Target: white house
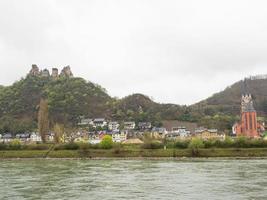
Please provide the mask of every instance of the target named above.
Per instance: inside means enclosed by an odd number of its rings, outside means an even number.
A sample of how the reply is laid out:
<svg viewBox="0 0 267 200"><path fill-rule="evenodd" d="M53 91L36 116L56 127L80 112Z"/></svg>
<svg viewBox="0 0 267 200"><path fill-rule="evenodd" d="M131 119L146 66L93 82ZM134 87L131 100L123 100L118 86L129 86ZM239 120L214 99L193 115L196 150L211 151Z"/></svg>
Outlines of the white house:
<svg viewBox="0 0 267 200"><path fill-rule="evenodd" d="M119 129L120 124L119 123L114 121L115 122L109 122L108 127L109 130L112 131L118 131Z"/></svg>
<svg viewBox="0 0 267 200"><path fill-rule="evenodd" d="M87 126L91 124L92 126L93 122L93 119L86 118L82 118L80 122L79 121L78 126Z"/></svg>
<svg viewBox="0 0 267 200"><path fill-rule="evenodd" d="M122 142L127 140L127 132L122 131L120 132L116 132L112 133L112 138L113 142Z"/></svg>
<svg viewBox="0 0 267 200"><path fill-rule="evenodd" d="M107 126L107 121L103 118L97 118L93 120L94 127L96 128L97 127L101 127L102 128L106 126Z"/></svg>
<svg viewBox="0 0 267 200"><path fill-rule="evenodd" d="M124 122L124 129L127 130L131 130L135 129L135 124L136 126L135 122Z"/></svg>
<svg viewBox="0 0 267 200"><path fill-rule="evenodd" d="M33 142L41 142L42 140L41 141L41 136L38 134L34 132L32 133L31 133L30 137L30 141Z"/></svg>

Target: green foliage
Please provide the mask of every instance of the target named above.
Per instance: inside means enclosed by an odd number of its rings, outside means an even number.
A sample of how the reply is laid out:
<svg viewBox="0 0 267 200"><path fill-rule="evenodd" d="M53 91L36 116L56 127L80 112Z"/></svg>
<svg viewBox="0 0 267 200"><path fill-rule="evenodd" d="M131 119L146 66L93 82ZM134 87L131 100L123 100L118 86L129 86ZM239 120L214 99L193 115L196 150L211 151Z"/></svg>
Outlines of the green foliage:
<svg viewBox="0 0 267 200"><path fill-rule="evenodd" d="M9 145L9 149L16 150L20 150L22 146L20 140L16 139L15 139L11 141Z"/></svg>
<svg viewBox="0 0 267 200"><path fill-rule="evenodd" d="M111 149L113 145L112 137L108 135L105 135L102 140L100 144L100 147L103 149Z"/></svg>
<svg viewBox="0 0 267 200"><path fill-rule="evenodd" d="M146 140L144 144L143 143L142 148L147 149L160 149L164 147L162 146L164 146L162 142L155 140Z"/></svg>
<svg viewBox="0 0 267 200"><path fill-rule="evenodd" d="M4 115L6 116L1 117L0 120L0 133L13 133L14 135L18 133L30 132L34 130L36 126L36 122L34 121L31 120L33 119L25 118L17 119L10 116Z"/></svg>
<svg viewBox="0 0 267 200"><path fill-rule="evenodd" d="M79 149L79 145L76 143L70 142L72 143L60 144L56 145L54 149L55 150L78 150Z"/></svg>
<svg viewBox="0 0 267 200"><path fill-rule="evenodd" d="M198 138L192 138L192 140L190 142L188 147L191 149L198 149L206 147L205 146L203 142L204 141Z"/></svg>
<svg viewBox="0 0 267 200"><path fill-rule="evenodd" d="M190 141L188 140L177 140L174 145L176 147L174 148L184 149L188 148Z"/></svg>

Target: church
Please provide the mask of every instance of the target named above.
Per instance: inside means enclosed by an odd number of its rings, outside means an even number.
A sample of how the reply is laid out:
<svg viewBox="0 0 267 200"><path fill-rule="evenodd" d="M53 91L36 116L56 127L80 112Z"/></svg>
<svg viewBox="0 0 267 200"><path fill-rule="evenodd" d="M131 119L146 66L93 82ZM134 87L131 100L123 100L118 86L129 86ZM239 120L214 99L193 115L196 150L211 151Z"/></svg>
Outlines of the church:
<svg viewBox="0 0 267 200"><path fill-rule="evenodd" d="M249 93L245 92L242 94L241 103L241 118L240 122L235 124L233 127L233 134L235 134L237 136L242 136L254 138L260 137L261 132L264 130L264 126L260 124L257 120L257 114L255 108L254 110L252 95Z"/></svg>

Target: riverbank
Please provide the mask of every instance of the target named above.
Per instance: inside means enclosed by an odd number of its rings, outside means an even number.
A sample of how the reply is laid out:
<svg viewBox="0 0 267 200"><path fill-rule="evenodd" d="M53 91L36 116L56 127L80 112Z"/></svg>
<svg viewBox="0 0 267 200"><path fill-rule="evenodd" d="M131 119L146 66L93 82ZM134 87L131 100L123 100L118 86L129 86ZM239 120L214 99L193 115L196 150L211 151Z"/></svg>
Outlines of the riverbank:
<svg viewBox="0 0 267 200"><path fill-rule="evenodd" d="M100 149L78 150L56 150L51 151L43 150L20 150L14 151L10 150L4 151L0 151L0 159L21 158L82 158L86 159L107 158L160 158L167 158L200 157L198 158L205 157L207 158L212 157L225 157L234 158L267 157L267 148L214 148L210 149L199 149L197 153L193 155L192 151L189 149L148 149L126 150L122 149L122 150L115 149L105 150Z"/></svg>

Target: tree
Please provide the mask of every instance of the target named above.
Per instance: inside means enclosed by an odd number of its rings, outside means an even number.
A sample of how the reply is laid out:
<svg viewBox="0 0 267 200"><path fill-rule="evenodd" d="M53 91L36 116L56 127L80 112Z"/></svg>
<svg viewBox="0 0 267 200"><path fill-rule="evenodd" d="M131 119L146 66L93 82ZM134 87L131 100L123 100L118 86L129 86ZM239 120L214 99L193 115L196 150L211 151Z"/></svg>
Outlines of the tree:
<svg viewBox="0 0 267 200"><path fill-rule="evenodd" d="M113 145L112 137L108 135L105 135L102 140L100 144L101 148L106 149L111 149Z"/></svg>
<svg viewBox="0 0 267 200"><path fill-rule="evenodd" d="M200 148L204 148L204 144L202 140L198 138L193 138L190 143L189 146L190 150L191 148L192 154L193 156L197 156L199 154L199 150Z"/></svg>
<svg viewBox="0 0 267 200"><path fill-rule="evenodd" d="M47 100L43 99L41 99L39 107L38 118L38 125L39 133L41 137L43 142L45 143L46 141L46 135L48 134L49 130L49 124L48 109L48 105Z"/></svg>
<svg viewBox="0 0 267 200"><path fill-rule="evenodd" d="M53 130L54 128L54 132L55 136L54 134L54 139L55 143L60 143L63 135L64 133L64 127L61 125L57 123L55 124Z"/></svg>

